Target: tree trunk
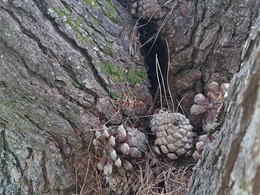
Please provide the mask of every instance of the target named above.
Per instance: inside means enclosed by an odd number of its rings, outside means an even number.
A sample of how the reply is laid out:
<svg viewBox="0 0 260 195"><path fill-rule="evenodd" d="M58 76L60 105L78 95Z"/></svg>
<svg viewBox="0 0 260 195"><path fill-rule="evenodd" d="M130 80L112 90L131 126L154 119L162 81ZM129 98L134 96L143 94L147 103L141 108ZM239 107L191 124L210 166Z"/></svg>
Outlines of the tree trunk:
<svg viewBox="0 0 260 195"><path fill-rule="evenodd" d="M0 194L55 194L76 193L76 185L82 187L86 171L90 169L88 163L88 147L91 142L93 129L99 128L109 120L113 124L120 123L123 115L144 115L152 101L148 86L148 82L142 56L137 48L139 43L135 40L136 32L132 30L134 23L132 18L117 1L86 1L63 0L59 1L45 1L37 0L19 1L0 1L0 46L1 66L0 73L1 91L0 110L1 133L0 152L1 156L0 187ZM95 179L94 174L89 174L93 177L87 178L86 185L90 181ZM136 102L143 103L138 109L134 109ZM123 112L119 108L124 104Z"/></svg>
<svg viewBox="0 0 260 195"><path fill-rule="evenodd" d="M93 158L90 151L93 132L106 123L119 125L129 117L145 115L153 103L146 71L148 71L152 86L157 87L155 76L155 57L157 53L161 67L166 70L169 65L169 83L175 102L180 101L184 112L188 112L196 94L204 91L204 87L211 81L226 82L230 80L232 75L239 70L241 47L248 36L251 25L258 14L259 4L258 0L240 1L231 0L224 3L198 0L194 1L151 1L159 10L158 14L142 14L132 11L135 17L141 17L140 24L149 24L139 28L140 35L137 31L136 22L126 9L133 10L129 1L120 1L122 5L115 0L62 0L58 1L48 0L29 0L25 1L15 0L1 0L0 5L0 143L0 194L71 194L75 193L100 194L94 186L87 186L96 180ZM202 179L194 179L190 191L198 194L211 185L205 182L202 186L203 178L196 170L193 177L197 175ZM257 116L241 111L244 118L235 125L228 123L222 127L239 130L241 123L250 125L250 119ZM242 86L241 90L241 105L245 108L249 102L257 106L257 93L255 99L245 98L253 91L247 91ZM234 169L228 166L226 172L217 172L227 180L216 181L221 190L226 190L225 182L238 176L227 177ZM208 165L211 161L208 146L198 167ZM234 160L239 156L224 156L221 162L236 164ZM243 137L236 137L234 132L234 142L226 143L239 151L235 146ZM233 111L226 122L239 116L235 106ZM150 38L159 31L158 37L141 47L140 40L143 44ZM128 119L136 126L144 126L139 120ZM206 171L208 178L217 170L210 172ZM245 126L241 135L247 135ZM144 11L150 13L148 8L138 9ZM195 124L197 129L201 128L201 123ZM240 94L240 91L228 93ZM233 150L227 148L227 154ZM251 77L252 82L258 78ZM148 68L145 64L145 55ZM214 156L222 156L218 153ZM168 59L168 48L170 59Z"/></svg>
<svg viewBox="0 0 260 195"><path fill-rule="evenodd" d="M241 61L241 48L248 36L252 24L259 13L260 4L257 0L243 1L230 0L225 2L208 0L206 1L199 0L193 1L159 1L153 0L147 5L144 0L137 0L139 6L136 12L131 9L135 16L142 19L140 23L144 25L139 28L141 32L142 50L146 56L146 61L149 66L150 79L154 88L158 87L157 82L155 67L156 62L155 57L157 55L161 67L164 71L165 76L169 65L169 80L168 82L175 105L176 111L185 113L190 119L195 131L200 132L202 116L191 116L190 111L195 95L200 93L205 94L206 86L213 81L220 83L228 83L232 77L239 69ZM151 21L147 26L147 20ZM154 13L161 13L159 16ZM156 89L151 91L155 93ZM167 106L164 102L163 106Z"/></svg>
<svg viewBox="0 0 260 195"><path fill-rule="evenodd" d="M259 120L260 110L260 41L260 19L259 17L252 31L250 38L246 44L243 53L243 63L240 72L233 77L228 96L225 102L225 106L220 118L220 133L215 141L210 144L204 149L202 157L194 169L193 176L190 183L190 189L189 194L250 194L255 195L260 194L260 146L259 142L260 138L259 128L260 124Z"/></svg>

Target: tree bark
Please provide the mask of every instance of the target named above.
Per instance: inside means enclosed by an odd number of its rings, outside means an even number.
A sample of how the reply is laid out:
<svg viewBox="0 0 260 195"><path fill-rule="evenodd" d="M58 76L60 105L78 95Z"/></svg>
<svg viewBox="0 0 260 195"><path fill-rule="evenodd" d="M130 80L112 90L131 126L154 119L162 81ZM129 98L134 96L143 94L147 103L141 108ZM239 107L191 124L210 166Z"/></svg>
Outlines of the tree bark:
<svg viewBox="0 0 260 195"><path fill-rule="evenodd" d="M133 29L134 21L117 1L76 1L72 0L52 1L31 0L25 1L0 1L0 80L1 84L0 111L1 127L0 142L1 166L0 177L0 194L69 194L76 193L76 185L82 186L88 166L88 146L91 142L93 129L99 128L109 120L113 125L121 122L124 112L118 109L125 103L124 111L129 115L144 115L152 101L148 86L148 81L145 75L146 71L140 51L133 48L139 44L134 39L135 33ZM129 101L143 103L138 109L133 109L136 105L128 105ZM90 174L85 185L95 179L94 174Z"/></svg>
<svg viewBox="0 0 260 195"><path fill-rule="evenodd" d="M86 186L96 180L92 160L90 145L94 131L107 122L111 124L121 124L129 116L145 115L152 104L152 97L146 71L155 68L155 55L158 54L161 65L170 68L170 77L169 84L175 100L182 100L182 107L186 113L193 102L194 95L203 91L206 84L212 80L219 82L229 81L232 75L239 70L241 48L247 37L254 18L258 15L259 5L258 0L240 1L231 0L219 3L199 0L193 1L171 1L162 8L163 18L151 18L150 24L157 31L162 27L155 45L150 53L151 43L142 47L138 38L147 41L153 34L147 29L141 29L141 34L138 33L133 17L115 0L62 0L58 1L48 0L29 0L25 1L15 0L1 0L0 5L0 154L0 194L69 194L85 192ZM195 180L191 192L200 193L202 189L195 189L203 179ZM168 64L167 49L164 41L168 39L171 64ZM98 194L94 185L88 194ZM145 65L141 50L147 55L146 62L149 67ZM130 1L121 1L128 10ZM213 162L206 159L207 148L202 162ZM164 26L160 25L167 15L169 16ZM224 157L235 164L231 155ZM226 176L234 169L229 168L227 173L218 173ZM167 1L152 1L161 5ZM225 127L239 128L229 123ZM236 144L243 138L234 138ZM244 121L249 123L250 118L245 117ZM143 18L143 22L147 23L147 18ZM89 177L84 181L86 173ZM194 178L199 172L195 171ZM249 95L250 91L244 91Z"/></svg>
<svg viewBox="0 0 260 195"><path fill-rule="evenodd" d="M189 194L249 194L256 195L260 193L260 146L259 142L260 138L259 128L260 102L260 41L260 18L258 18L250 37L245 46L243 53L243 63L240 72L235 75L232 80L228 96L225 102L225 106L221 115L219 122L220 133L215 141L210 144L204 149L202 157L194 169L193 176L190 183L190 189Z"/></svg>
<svg viewBox="0 0 260 195"><path fill-rule="evenodd" d="M208 0L206 1L197 0L195 1L156 1L161 7L161 9L157 9L156 13L160 12L164 13L163 17L154 19L154 13L150 12L143 8L141 12L135 12L136 16L141 18L145 16L143 24L147 23L147 16L150 21L150 25L145 25L141 29L146 33L141 37L146 44L141 48L146 51L147 56L146 60L149 65L150 71L155 65L155 56L157 55L162 69L166 72L169 65L169 83L170 89L175 105L177 112L183 112L190 119L195 131L201 132L201 116L190 116L190 111L195 95L200 93L205 94L206 86L213 81L220 84L225 83L229 83L232 77L239 69L241 62L241 49L249 34L250 28L255 19L259 13L260 4L257 0L243 1L230 0L225 2ZM144 4L145 0L137 0L138 5ZM152 1L154 5L156 8L156 2ZM167 50L166 40L169 44ZM151 79L157 81L156 77ZM167 54L169 51L169 60ZM152 71L155 75L155 71Z"/></svg>
<svg viewBox="0 0 260 195"><path fill-rule="evenodd" d="M182 1L174 4L172 9L173 13L169 20L166 24L162 31L163 36L167 39L169 43L171 62L169 76L170 74L169 84L175 100L179 100L182 109L190 119L194 127L194 131L200 131L200 117L190 116L189 112L195 95L200 93L205 94L206 88L208 84L214 81L220 84L225 83L229 83L232 77L239 69L241 62L241 48L248 36L252 24L258 13L260 6L259 2L254 0L248 1L237 1L232 0L224 2L200 1ZM178 106L178 101L175 102Z"/></svg>

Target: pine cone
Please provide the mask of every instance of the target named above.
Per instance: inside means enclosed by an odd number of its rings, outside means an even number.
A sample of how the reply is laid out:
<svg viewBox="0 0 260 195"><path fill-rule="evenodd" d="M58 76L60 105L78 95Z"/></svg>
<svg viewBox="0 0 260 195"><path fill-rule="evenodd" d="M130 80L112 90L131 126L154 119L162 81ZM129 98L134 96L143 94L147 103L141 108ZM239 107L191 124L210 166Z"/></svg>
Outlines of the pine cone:
<svg viewBox="0 0 260 195"><path fill-rule="evenodd" d="M124 173L115 173L108 177L107 178L108 183L111 190L116 194L124 194L124 195L128 194L132 194L132 193L137 191L139 186L138 185L138 177L132 172L128 171Z"/></svg>
<svg viewBox="0 0 260 195"><path fill-rule="evenodd" d="M144 133L141 132L134 128L125 128L122 124L116 128L109 128L104 125L102 131L96 131L96 138L92 141L97 150L102 152L102 156L99 160L97 164L97 168L103 171L105 175L110 175L115 167L120 168L127 170L131 170L133 166L132 163L134 159L141 158L148 149L147 146L148 141Z"/></svg>
<svg viewBox="0 0 260 195"><path fill-rule="evenodd" d="M165 154L169 158L175 160L183 156L187 157L191 155L193 147L193 140L194 134L192 131L193 127L190 124L189 120L183 115L179 113L171 113L160 109L159 114L154 114L150 123L150 127L153 132L155 132L157 138L154 143L155 145L155 149L156 153L161 154Z"/></svg>
<svg viewBox="0 0 260 195"><path fill-rule="evenodd" d="M227 95L227 92L229 85L228 83L224 83L219 86L219 84L215 82L211 82L207 87L206 89L207 93L207 97L202 94L197 94L194 98L194 103L190 110L191 114L198 115L204 113L205 113L205 117L203 119L203 125L202 127L205 132L209 132L212 128L212 126L218 114L223 103L224 99Z"/></svg>
<svg viewBox="0 0 260 195"><path fill-rule="evenodd" d="M141 17L143 19L148 19L146 20L153 19L157 19L161 18L165 15L162 10L160 5L157 0L133 0L130 4L130 8L131 14L132 14L137 17Z"/></svg>
<svg viewBox="0 0 260 195"><path fill-rule="evenodd" d="M208 144L210 141L210 140L207 135L203 134L205 135L200 135L198 138L198 140L195 147L195 150L192 155L193 159L197 161L197 159L198 161L204 148L207 142Z"/></svg>

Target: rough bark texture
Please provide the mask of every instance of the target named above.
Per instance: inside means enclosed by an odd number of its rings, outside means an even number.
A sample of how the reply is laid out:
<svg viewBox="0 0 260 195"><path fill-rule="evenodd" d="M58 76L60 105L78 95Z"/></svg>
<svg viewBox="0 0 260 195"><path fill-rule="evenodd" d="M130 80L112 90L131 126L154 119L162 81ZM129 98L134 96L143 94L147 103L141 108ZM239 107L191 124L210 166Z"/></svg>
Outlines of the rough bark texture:
<svg viewBox="0 0 260 195"><path fill-rule="evenodd" d="M226 100L224 109L220 116L220 123L221 131L216 140L205 148L201 159L194 169L194 173L190 183L190 189L189 194L236 194L240 195L249 194L255 195L260 194L260 137L259 128L260 124L259 120L260 112L260 29L260 18L259 18L248 41L245 46L243 54L243 63L240 72L234 76L232 80L228 97Z"/></svg>
<svg viewBox="0 0 260 195"><path fill-rule="evenodd" d="M147 25L141 28L147 34L142 36L143 42L150 40L143 48L147 50L147 61L150 67L155 67L155 54L157 54L161 65L166 72L168 62L166 40L168 41L170 58L169 69L169 84L176 106L180 101L181 109L177 111L184 112L189 117L196 130L200 132L201 126L201 118L204 116L190 116L189 112L193 102L194 96L199 93L205 93L205 88L210 82L214 81L220 84L229 82L234 74L239 70L241 59L240 60L242 46L249 35L250 28L259 11L260 7L259 1L255 0L244 1L244 0L213 1L209 0L204 1L200 0L190 1L171 1L162 0L158 1L151 1L150 6L152 11L147 20L147 15L147 11L135 12L136 16L144 19L143 25L151 18L150 26ZM138 6L143 5L144 10L146 0L135 0L138 4ZM165 16L158 19L158 12L163 12ZM161 9L158 8L154 14L154 9L158 7L158 3L161 5ZM151 37L157 37L156 41ZM154 43L155 46L150 49ZM153 31L151 29L152 25Z"/></svg>
<svg viewBox="0 0 260 195"><path fill-rule="evenodd" d="M223 2L207 0L208 1L179 1L174 7L172 15L164 28L163 33L169 43L171 55L170 78L169 84L175 99L180 99L182 108L188 113L196 94L205 92L205 88L210 82L214 81L220 84L229 82L233 74L239 70L241 52L241 48L247 37L254 18L255 18L260 7L259 2L254 0L246 1L238 1L232 0ZM194 127L199 119L197 118L194 119L190 118Z"/></svg>
<svg viewBox="0 0 260 195"><path fill-rule="evenodd" d="M0 5L0 164L0 194L74 194L77 185L82 185L84 176L88 166L88 156L87 149L92 137L91 129L96 129L109 120L111 124L120 124L125 116L144 115L153 101L149 89L149 82L146 77L146 68L140 51L140 47L134 21L131 15L115 0L36 0L1 0ZM151 70L154 66L156 52L163 67L167 65L167 53L164 39L168 40L171 58L170 71L170 85L175 99L183 99L182 106L187 111L191 105L195 94L203 91L204 86L211 80L220 82L230 80L231 75L238 71L240 62L241 47L248 35L250 28L259 8L259 0L241 1L232 0L223 2L195 0L197 1L170 1L162 11L165 15L170 14L160 33L159 40L148 56L147 61ZM161 13L151 21L152 28L157 32L163 19ZM149 29L143 29L141 38L145 41L152 35ZM167 1L154 1L157 8ZM147 44L145 51L150 50L151 44ZM224 156L234 163L233 158ZM245 122L251 119L245 116ZM235 141L243 140L235 137ZM247 107L246 100L243 106ZM247 90L248 95L252 92Z"/></svg>
<svg viewBox="0 0 260 195"><path fill-rule="evenodd" d="M133 44L138 44L133 41L133 20L118 2L110 1L76 1L72 0L54 1L29 0L27 1L15 0L13 1L0 1L0 115L1 125L0 144L1 166L0 177L0 194L62 194L75 192L75 183L82 184L82 179L87 169L87 158L86 147L90 142L92 133L87 130L100 128L102 124L112 118L111 123L120 123L124 112L120 112L113 118L123 100L128 115L146 114L146 105L150 105L152 100L145 75L146 70L139 50L134 50ZM133 109L137 100L140 105L139 109ZM76 175L82 176L77 180Z"/></svg>

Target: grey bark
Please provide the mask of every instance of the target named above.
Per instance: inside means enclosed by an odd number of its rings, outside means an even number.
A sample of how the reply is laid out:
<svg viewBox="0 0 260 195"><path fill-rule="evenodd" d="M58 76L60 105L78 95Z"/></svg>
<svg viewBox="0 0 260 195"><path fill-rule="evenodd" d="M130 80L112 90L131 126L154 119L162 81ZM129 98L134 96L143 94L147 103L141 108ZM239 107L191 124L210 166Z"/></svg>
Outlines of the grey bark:
<svg viewBox="0 0 260 195"><path fill-rule="evenodd" d="M194 96L199 93L204 93L206 85L213 81L220 84L229 82L234 74L239 70L241 59L240 60L242 46L247 38L251 27L259 11L260 5L259 1L252 0L248 1L239 0L221 1L199 1L173 1L173 3L168 5L172 12L171 16L165 26L162 30L162 34L169 44L171 60L170 69L170 77L169 84L175 100L179 100L184 111L189 117L189 110L193 103ZM197 118L190 118L196 129L197 127L196 121L200 120Z"/></svg>
<svg viewBox="0 0 260 195"><path fill-rule="evenodd" d="M87 168L88 156L87 149L92 137L93 129L97 129L110 119L112 124L121 123L123 112L119 112L114 118L113 115L117 112L121 102L131 100L142 102L144 106L137 112L131 112L135 115L139 114L143 115L152 99L148 87L147 79L134 74L136 70L146 72L142 57L139 50L133 50L132 29L134 23L132 18L119 3L112 1L66 1L51 1L31 0L25 1L16 0L12 1L0 1L0 118L1 122L0 149L1 160L0 165L0 194L71 194L76 192L75 185L82 186ZM95 180L94 175L90 174L87 182ZM127 72L133 77L127 77Z"/></svg>
<svg viewBox="0 0 260 195"><path fill-rule="evenodd" d="M0 194L72 194L83 185L85 173L88 168L88 146L91 140L93 131L109 120L111 124L120 124L125 116L145 115L152 102L152 98L149 89L149 82L142 73L146 71L144 60L140 53L140 45L132 16L115 0L62 0L58 1L48 0L29 0L25 1L17 0L1 0L0 5L0 99L0 153L1 157L0 166ZM183 99L182 106L187 111L192 103L195 94L203 91L204 86L211 80L219 82L226 81L239 69L241 48L247 37L253 21L258 14L259 4L258 0L217 2L197 0L198 1L171 1L162 11L171 15L160 34L167 39L169 43L171 59L170 72L170 83L171 89L176 99ZM159 26L161 20L157 18L154 22ZM91 173L87 183L94 179Z"/></svg>
<svg viewBox="0 0 260 195"><path fill-rule="evenodd" d="M259 1L255 0L243 1L245 0L214 1L208 0L204 1L200 0L192 1L168 1L164 0L158 1L153 0L146 4L147 0L136 0L138 7L135 12L132 8L131 10L136 16L145 19L151 19L153 24L155 24L157 31L151 33L147 40L153 36L159 31L160 33L158 37L163 45L168 40L170 60L169 66L169 83L172 95L176 105L179 105L177 111L182 112L184 111L191 121L195 131L200 131L201 127L201 116L190 116L189 112L196 94L201 93L205 93L205 89L208 84L214 81L220 84L229 82L234 74L239 71L241 60L240 58L243 45L247 38L252 24L259 13L260 5ZM167 66L167 48L159 48L150 55L148 60L151 64L155 63L155 53L158 54L162 66ZM164 17L158 18L158 13L164 13ZM150 8L151 12L147 12L147 7ZM157 8L159 4L162 8ZM150 42L155 41L152 38Z"/></svg>
<svg viewBox="0 0 260 195"><path fill-rule="evenodd" d="M202 158L196 166L190 184L190 189L189 194L231 194L244 195L249 194L256 195L260 193L260 146L259 142L260 138L259 128L260 104L260 33L260 19L259 17L244 48L243 55L243 61L241 69L232 79L229 94L225 102L225 106L222 113L219 117L219 123L220 133L215 141L210 144L204 149Z"/></svg>

